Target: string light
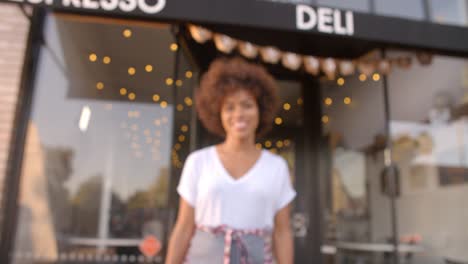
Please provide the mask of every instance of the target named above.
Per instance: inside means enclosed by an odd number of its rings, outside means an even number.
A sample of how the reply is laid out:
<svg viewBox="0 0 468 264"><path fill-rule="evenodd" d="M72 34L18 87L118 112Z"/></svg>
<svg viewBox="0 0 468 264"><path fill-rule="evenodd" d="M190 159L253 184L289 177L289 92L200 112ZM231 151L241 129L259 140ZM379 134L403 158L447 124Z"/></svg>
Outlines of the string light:
<svg viewBox="0 0 468 264"><path fill-rule="evenodd" d="M366 81L367 77L365 74L360 74L359 76L359 80L363 82Z"/></svg>
<svg viewBox="0 0 468 264"><path fill-rule="evenodd" d="M135 93L131 92L133 93L129 93L128 96L128 98L133 101L133 99L134 101L136 97Z"/></svg>
<svg viewBox="0 0 468 264"><path fill-rule="evenodd" d="M330 97L327 97L324 101L325 105L329 106L332 105L333 101Z"/></svg>
<svg viewBox="0 0 468 264"><path fill-rule="evenodd" d="M266 146L264 147L270 148L272 145L271 141L267 140L268 141L265 141L264 145Z"/></svg>
<svg viewBox="0 0 468 264"><path fill-rule="evenodd" d="M283 121L281 117L276 117L275 120L275 124L277 125L281 125Z"/></svg>
<svg viewBox="0 0 468 264"><path fill-rule="evenodd" d="M136 69L133 67L129 67L128 70L128 74L130 75L134 75L136 73Z"/></svg>
<svg viewBox="0 0 468 264"><path fill-rule="evenodd" d="M153 66L148 64L148 65L145 66L146 73L147 72L152 72L153 70Z"/></svg>
<svg viewBox="0 0 468 264"><path fill-rule="evenodd" d="M96 85L96 87L99 91L100 90L104 89L104 84L102 82L98 82Z"/></svg>
<svg viewBox="0 0 468 264"><path fill-rule="evenodd" d="M378 73L374 73L373 76L373 80L375 81L379 81L380 79L380 75Z"/></svg>
<svg viewBox="0 0 468 264"><path fill-rule="evenodd" d="M191 106L193 103L192 99L190 97L186 97L185 96L184 101L187 106Z"/></svg>
<svg viewBox="0 0 468 264"><path fill-rule="evenodd" d="M178 104L176 108L179 112L182 111L183 111L184 107L182 104Z"/></svg>
<svg viewBox="0 0 468 264"><path fill-rule="evenodd" d="M345 82L345 79L341 77L337 79L337 83L339 86L343 86Z"/></svg>
<svg viewBox="0 0 468 264"><path fill-rule="evenodd" d="M183 132L187 132L188 130L188 126L186 125L182 125L181 128L182 133Z"/></svg>
<svg viewBox="0 0 468 264"><path fill-rule="evenodd" d="M95 53L91 53L89 56L89 60L92 62L95 62L97 59L97 55Z"/></svg>
<svg viewBox="0 0 468 264"><path fill-rule="evenodd" d="M158 102L160 100L160 96L158 94L154 94L152 98L154 102Z"/></svg>
<svg viewBox="0 0 468 264"><path fill-rule="evenodd" d="M120 91L120 95L126 95L127 93L127 89L122 87L121 89L120 87L119 93Z"/></svg>
<svg viewBox="0 0 468 264"><path fill-rule="evenodd" d="M130 38L132 35L132 31L129 29L125 29L123 32L123 36L126 38Z"/></svg>
<svg viewBox="0 0 468 264"><path fill-rule="evenodd" d="M287 111L289 111L291 107L292 106L288 103L284 103L283 105L283 109Z"/></svg>
<svg viewBox="0 0 468 264"><path fill-rule="evenodd" d="M173 79L171 78L167 78L165 82L167 83L165 84L169 86L173 84Z"/></svg>
<svg viewBox="0 0 468 264"><path fill-rule="evenodd" d="M105 56L103 59L103 63L106 64L110 64L111 60L112 59L108 56Z"/></svg>
<svg viewBox="0 0 468 264"><path fill-rule="evenodd" d="M176 50L177 52L178 47L179 46L175 43L172 43L170 46L170 50L175 52Z"/></svg>
<svg viewBox="0 0 468 264"><path fill-rule="evenodd" d="M326 124L329 122L329 117L327 115L323 115L325 116L322 116L322 121L325 125Z"/></svg>
<svg viewBox="0 0 468 264"><path fill-rule="evenodd" d="M351 102L351 98L349 97L345 97L343 101L344 101L344 104L349 105Z"/></svg>
<svg viewBox="0 0 468 264"><path fill-rule="evenodd" d="M187 79L188 77L188 79L192 78L193 74L191 71L186 71L185 75Z"/></svg>
<svg viewBox="0 0 468 264"><path fill-rule="evenodd" d="M182 80L177 80L176 82L176 86L181 87L183 83Z"/></svg>
<svg viewBox="0 0 468 264"><path fill-rule="evenodd" d="M163 108L163 109L167 107L167 102L166 101L162 101L160 104L161 108Z"/></svg>
<svg viewBox="0 0 468 264"><path fill-rule="evenodd" d="M284 146L283 141L279 140L276 142L276 147L281 148Z"/></svg>
<svg viewBox="0 0 468 264"><path fill-rule="evenodd" d="M372 59L365 55L362 59L352 60L343 60L335 58L320 58L282 51L275 47L269 46L257 46L250 43L237 40L227 35L216 33L202 27L193 25L189 25L189 30L192 37L197 43L204 43L209 40L212 40L218 50L224 53L231 53L234 48L238 47L240 54L249 59L254 59L260 51L261 58L264 63L276 64L281 60L284 67L293 70L298 70L302 64L306 72L315 76L319 74L320 70L325 73L329 80L334 80L337 72L344 76L348 76L353 75L357 67L360 72L366 75L362 81L369 77L378 65L379 74L387 75L390 71L391 65L388 59ZM398 66L404 69L408 69L412 63L412 58L408 56L401 56L391 60L396 61ZM422 65L431 64L433 55L429 54L416 53L416 57ZM339 85L343 85L344 81L340 81Z"/></svg>

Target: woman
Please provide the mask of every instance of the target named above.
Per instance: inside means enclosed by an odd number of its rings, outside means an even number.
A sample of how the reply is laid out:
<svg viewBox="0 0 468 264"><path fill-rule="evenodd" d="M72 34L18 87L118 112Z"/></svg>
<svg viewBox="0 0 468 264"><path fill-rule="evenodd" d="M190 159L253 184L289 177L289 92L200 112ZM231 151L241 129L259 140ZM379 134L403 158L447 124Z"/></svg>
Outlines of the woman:
<svg viewBox="0 0 468 264"><path fill-rule="evenodd" d="M256 138L264 134L270 129L276 110L277 101L275 80L261 67L247 62L239 58L231 59L222 58L214 61L202 79L196 95L196 107L203 125L210 131L225 138L223 143L196 151L187 158L177 190L181 198L177 220L169 244L166 264L188 263L193 264L247 263L252 264L273 263L273 252L277 264L293 264L293 243L289 220L289 205L296 194L290 183L288 167L284 159L267 151L256 148Z"/></svg>

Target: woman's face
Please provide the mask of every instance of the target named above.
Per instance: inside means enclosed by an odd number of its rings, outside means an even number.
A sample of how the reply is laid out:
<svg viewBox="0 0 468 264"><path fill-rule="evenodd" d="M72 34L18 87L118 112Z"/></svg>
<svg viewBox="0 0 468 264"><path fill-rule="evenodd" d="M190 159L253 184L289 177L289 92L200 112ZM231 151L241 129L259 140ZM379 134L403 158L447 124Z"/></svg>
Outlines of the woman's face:
<svg viewBox="0 0 468 264"><path fill-rule="evenodd" d="M227 137L232 137L238 139L245 139L250 137L254 137L259 123L259 111L257 103L254 96L249 92L243 89L239 89L233 93L226 96L223 101L221 108L221 121Z"/></svg>

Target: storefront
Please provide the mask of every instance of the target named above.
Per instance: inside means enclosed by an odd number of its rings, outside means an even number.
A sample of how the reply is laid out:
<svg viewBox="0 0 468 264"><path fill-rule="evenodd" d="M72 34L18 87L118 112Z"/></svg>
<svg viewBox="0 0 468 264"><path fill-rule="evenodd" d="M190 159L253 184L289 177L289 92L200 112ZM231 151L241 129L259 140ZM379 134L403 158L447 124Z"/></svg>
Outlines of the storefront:
<svg viewBox="0 0 468 264"><path fill-rule="evenodd" d="M273 131L258 142L258 146L280 154L288 160L298 197L295 201L292 218L295 241L296 263L382 263L393 260L395 241L400 241L404 252L398 255L401 262L411 260L415 263L441 263L446 259L464 259L462 247L468 243L468 206L463 202L468 186L466 155L464 105L468 89L468 65L463 58L468 56L468 27L387 16L354 8L337 8L294 1L164 1L20 0L7 3L32 5L31 27L15 126L19 137L14 138L2 201L1 263L160 263L177 209L177 197L175 189L184 160L190 151L220 141L200 127L193 106L193 92L199 77L216 56L241 56L266 66L280 84L281 109L276 118ZM395 197L389 200L388 187L383 172L388 158L398 168ZM381 1L368 1L370 9L383 9ZM394 153L386 156L390 145Z"/></svg>

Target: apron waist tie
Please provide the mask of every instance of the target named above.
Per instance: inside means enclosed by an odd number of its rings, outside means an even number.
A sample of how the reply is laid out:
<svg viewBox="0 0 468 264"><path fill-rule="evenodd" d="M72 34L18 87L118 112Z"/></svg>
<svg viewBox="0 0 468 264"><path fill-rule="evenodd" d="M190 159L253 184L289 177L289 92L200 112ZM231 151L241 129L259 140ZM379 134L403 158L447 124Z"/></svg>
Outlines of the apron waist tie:
<svg viewBox="0 0 468 264"><path fill-rule="evenodd" d="M220 226L216 227L196 226L199 230L217 235L224 235L224 260L223 264L230 264L230 258L232 245L233 241L238 248L241 255L240 258L241 264L251 264L249 261L248 251L245 243L242 236L249 235L253 235L261 237L264 239L264 264L273 264L271 246L271 238L265 237L272 232L268 229L236 229L230 228L225 225Z"/></svg>

